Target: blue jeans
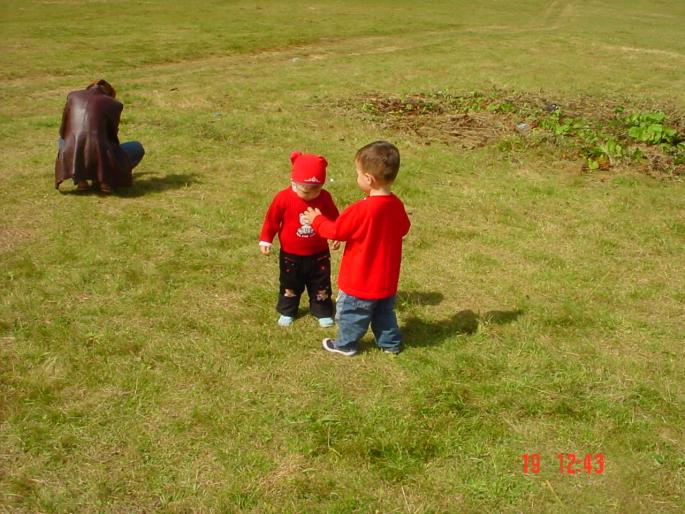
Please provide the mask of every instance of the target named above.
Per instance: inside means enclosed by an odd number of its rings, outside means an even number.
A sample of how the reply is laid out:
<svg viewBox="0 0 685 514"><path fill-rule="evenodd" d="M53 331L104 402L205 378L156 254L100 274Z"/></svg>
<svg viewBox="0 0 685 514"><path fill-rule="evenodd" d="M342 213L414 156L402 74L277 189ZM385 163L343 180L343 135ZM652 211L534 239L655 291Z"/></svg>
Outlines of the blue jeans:
<svg viewBox="0 0 685 514"><path fill-rule="evenodd" d="M340 290L338 294L336 306L336 319L338 327L335 343L336 348L348 350L352 349L357 350L359 341L366 333L370 324L378 346L389 352L398 353L401 348L401 335L394 309L396 296L375 300L366 300L349 295Z"/></svg>
<svg viewBox="0 0 685 514"><path fill-rule="evenodd" d="M136 141L132 141L128 142L122 143L121 142L120 147L127 155L131 164L132 169L136 167L140 162L145 154L144 148L140 142ZM64 141L61 137L58 140L58 148L61 150L64 146Z"/></svg>
<svg viewBox="0 0 685 514"><path fill-rule="evenodd" d="M140 142L136 141L132 141L126 142L120 144L121 149L126 153L128 157L131 164L131 168L135 168L140 162L145 154L144 148Z"/></svg>

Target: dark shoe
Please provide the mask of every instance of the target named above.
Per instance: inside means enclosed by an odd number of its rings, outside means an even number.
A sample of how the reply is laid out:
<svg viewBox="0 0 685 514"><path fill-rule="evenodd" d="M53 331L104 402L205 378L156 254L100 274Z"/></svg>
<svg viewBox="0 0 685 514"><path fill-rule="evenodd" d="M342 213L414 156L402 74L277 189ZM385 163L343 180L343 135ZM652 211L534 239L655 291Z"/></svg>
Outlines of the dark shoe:
<svg viewBox="0 0 685 514"><path fill-rule="evenodd" d="M327 351L344 355L349 357L354 356L357 352L357 350L347 350L339 349L335 347L335 341L329 338L325 338L322 342L322 347Z"/></svg>

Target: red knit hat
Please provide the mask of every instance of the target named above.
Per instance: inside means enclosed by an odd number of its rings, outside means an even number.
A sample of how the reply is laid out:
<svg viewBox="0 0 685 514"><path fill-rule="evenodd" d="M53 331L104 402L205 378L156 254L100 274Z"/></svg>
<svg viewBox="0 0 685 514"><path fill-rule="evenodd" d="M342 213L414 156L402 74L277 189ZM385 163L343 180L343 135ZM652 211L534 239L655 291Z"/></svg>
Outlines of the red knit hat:
<svg viewBox="0 0 685 514"><path fill-rule="evenodd" d="M300 152L293 152L290 157L292 165L292 171L291 178L293 182L306 184L319 185L324 185L326 178L326 172L327 162L325 158L321 156L313 154L304 154Z"/></svg>

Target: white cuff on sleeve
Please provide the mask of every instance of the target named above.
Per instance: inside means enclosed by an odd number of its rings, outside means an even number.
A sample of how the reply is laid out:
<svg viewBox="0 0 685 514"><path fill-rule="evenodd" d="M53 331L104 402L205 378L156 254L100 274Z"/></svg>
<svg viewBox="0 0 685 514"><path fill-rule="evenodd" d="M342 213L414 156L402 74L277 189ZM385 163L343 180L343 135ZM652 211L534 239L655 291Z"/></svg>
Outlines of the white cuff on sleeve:
<svg viewBox="0 0 685 514"><path fill-rule="evenodd" d="M264 241L260 241L259 244L259 246L268 247L272 247L272 243Z"/></svg>

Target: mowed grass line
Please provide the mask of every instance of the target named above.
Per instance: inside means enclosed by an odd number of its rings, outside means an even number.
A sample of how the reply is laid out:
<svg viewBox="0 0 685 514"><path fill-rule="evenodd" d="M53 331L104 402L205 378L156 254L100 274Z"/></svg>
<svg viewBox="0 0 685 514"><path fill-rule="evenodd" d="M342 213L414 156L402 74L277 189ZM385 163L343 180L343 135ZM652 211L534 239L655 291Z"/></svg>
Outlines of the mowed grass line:
<svg viewBox="0 0 685 514"><path fill-rule="evenodd" d="M147 3L146 36L134 20L113 37L107 19L44 46L79 5L63 3L60 16L47 19L38 2L2 17L13 27L4 56L2 131L8 149L3 156L0 334L0 509L12 512L519 512L523 511L678 512L684 495L683 378L683 185L635 175L580 175L576 164L530 154L517 163L489 148L467 153L361 123L355 116L341 116L329 105L364 91L412 92L447 87L464 91L494 85L572 93L646 95L682 103L682 43L676 27L683 7L672 1L660 11L645 2L630 2L618 12L600 4L531 2L513 12L449 2L424 11L393 3L394 13L378 23L387 6L270 4L258 13L253 5L213 3L190 15L185 3ZM341 207L359 198L351 158L357 147L380 136L393 140L402 150L403 165L396 189L411 213L413 228L406 242L398 314L406 335L407 351L392 361L376 351L368 335L360 358L338 359L318 349L325 332L306 316L285 332L274 325L277 261L257 255L255 240L269 197L287 183L289 152L295 149L324 153L330 162L328 187ZM56 133L65 93L88 82L97 73L111 78L125 104L121 139L140 138L148 150L132 190L111 198L54 193L50 183ZM556 455L561 452L606 454L604 475L561 475ZM541 474L522 474L522 453L541 453ZM111 54L101 55L96 44L75 54L79 41L112 46ZM102 20L110 8L91 3L93 19ZM303 27L286 23L309 16L318 22ZM36 88L31 78L44 80L48 88Z"/></svg>

